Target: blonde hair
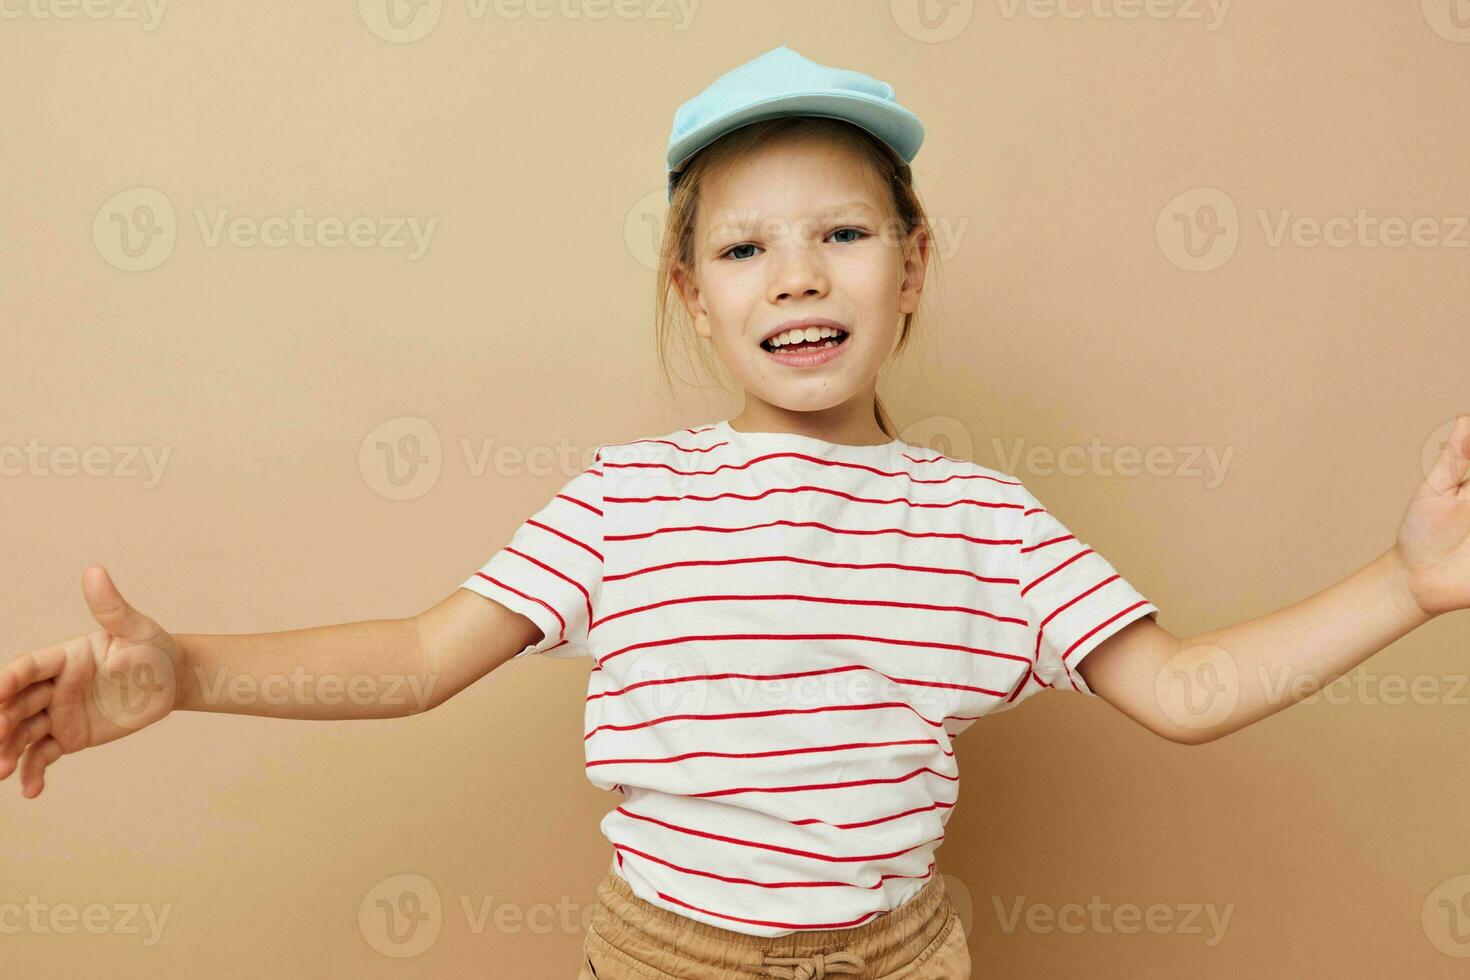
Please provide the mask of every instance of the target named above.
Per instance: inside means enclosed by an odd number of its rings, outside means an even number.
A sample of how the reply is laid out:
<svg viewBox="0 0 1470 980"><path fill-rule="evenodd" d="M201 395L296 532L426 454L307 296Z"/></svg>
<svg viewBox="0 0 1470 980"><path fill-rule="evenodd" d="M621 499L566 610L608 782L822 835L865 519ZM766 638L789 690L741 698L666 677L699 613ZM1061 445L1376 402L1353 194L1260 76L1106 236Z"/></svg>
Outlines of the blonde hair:
<svg viewBox="0 0 1470 980"><path fill-rule="evenodd" d="M660 250L655 293L655 344L666 381L674 392L668 356L675 346L674 320L684 327L680 334L686 356L692 354L708 376L725 377L706 345L687 343L693 338L692 321L675 292L674 267L682 266L697 284L693 239L701 186L709 175L731 161L773 141L830 136L849 147L891 193L892 211L887 224L897 224L900 236L922 227L929 246L923 261L932 256L934 239L928 216L914 187L911 167L885 143L855 125L825 117L778 117L750 124L725 135L697 153L677 177L665 221ZM898 435L880 397L874 396L874 419L881 430L893 439ZM907 347L917 315L906 312L893 354L901 353Z"/></svg>

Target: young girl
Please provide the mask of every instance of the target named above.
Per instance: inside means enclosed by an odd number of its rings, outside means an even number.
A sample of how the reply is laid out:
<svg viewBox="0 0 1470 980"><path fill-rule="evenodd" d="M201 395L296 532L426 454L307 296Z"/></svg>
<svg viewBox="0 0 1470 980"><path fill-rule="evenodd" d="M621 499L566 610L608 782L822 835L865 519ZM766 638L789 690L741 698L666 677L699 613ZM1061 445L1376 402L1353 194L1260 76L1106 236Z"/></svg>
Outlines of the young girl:
<svg viewBox="0 0 1470 980"><path fill-rule="evenodd" d="M23 796L40 795L45 769L62 755L127 735L179 708L300 718L383 717L433 708L509 659L534 654L592 659L585 713L586 773L594 785L622 795L600 826L614 848L586 939L580 977L968 978L966 939L933 858L960 788L952 739L978 719L1053 687L1101 697L1160 736L1185 745L1210 741L1281 710L1438 614L1470 605L1470 416L1460 417L1389 548L1333 588L1261 618L1182 639L1155 623L1158 608L1064 526L1013 476L899 440L875 392L879 369L908 341L930 254L930 232L909 168L924 132L882 81L821 65L781 46L726 74L677 111L668 152L670 202L659 281L661 301L675 290L697 342L711 348L746 395L738 416L599 449L592 465L576 476L449 598L418 616L253 636L171 635L126 602L100 566L84 572L83 591L101 630L19 656L0 671L0 778L20 767ZM433 695L406 710L355 701L232 705L205 697L199 677L257 680L329 664L342 673L423 677ZM1217 698L1204 707L1173 680L1208 662ZM1262 681L1283 666L1313 679L1280 698Z"/></svg>

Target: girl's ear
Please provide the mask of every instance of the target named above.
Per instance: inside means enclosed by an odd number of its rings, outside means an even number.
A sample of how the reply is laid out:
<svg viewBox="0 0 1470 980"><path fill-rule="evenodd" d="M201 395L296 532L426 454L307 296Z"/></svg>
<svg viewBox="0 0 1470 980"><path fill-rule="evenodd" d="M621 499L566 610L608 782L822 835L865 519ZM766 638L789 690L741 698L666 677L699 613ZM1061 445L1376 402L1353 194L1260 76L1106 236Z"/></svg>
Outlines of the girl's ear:
<svg viewBox="0 0 1470 980"><path fill-rule="evenodd" d="M922 228L914 228L903 244L904 266L904 279L900 286L899 313L916 313L924 282L929 257L930 241Z"/></svg>
<svg viewBox="0 0 1470 980"><path fill-rule="evenodd" d="M710 334L707 312L703 306L699 288L692 274L684 264L676 262L671 271L671 278L681 301L693 322L696 333L700 336L708 338Z"/></svg>

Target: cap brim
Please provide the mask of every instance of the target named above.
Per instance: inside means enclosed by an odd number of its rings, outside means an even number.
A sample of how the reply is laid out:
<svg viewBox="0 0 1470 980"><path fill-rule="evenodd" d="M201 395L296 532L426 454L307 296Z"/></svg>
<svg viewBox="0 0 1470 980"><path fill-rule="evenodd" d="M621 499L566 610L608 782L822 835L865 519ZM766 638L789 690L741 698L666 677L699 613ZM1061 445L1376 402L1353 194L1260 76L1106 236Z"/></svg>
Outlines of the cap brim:
<svg viewBox="0 0 1470 980"><path fill-rule="evenodd" d="M907 162L911 162L923 142L924 129L920 120L907 110L890 101L845 91L834 90L781 96L753 103L683 136L671 145L665 157L671 179L701 149L730 132L763 119L787 116L817 116L838 119L858 126L891 146Z"/></svg>

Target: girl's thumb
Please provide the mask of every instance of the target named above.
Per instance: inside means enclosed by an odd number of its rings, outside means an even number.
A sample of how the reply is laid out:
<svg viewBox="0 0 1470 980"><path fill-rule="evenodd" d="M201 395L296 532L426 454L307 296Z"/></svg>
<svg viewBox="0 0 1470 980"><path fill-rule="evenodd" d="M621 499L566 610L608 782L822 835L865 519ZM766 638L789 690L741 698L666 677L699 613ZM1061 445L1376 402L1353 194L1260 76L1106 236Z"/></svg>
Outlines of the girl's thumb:
<svg viewBox="0 0 1470 980"><path fill-rule="evenodd" d="M157 633L159 628L151 619L135 609L123 598L103 566L94 564L83 572L83 592L94 619L112 635L123 639L140 641L149 639Z"/></svg>

